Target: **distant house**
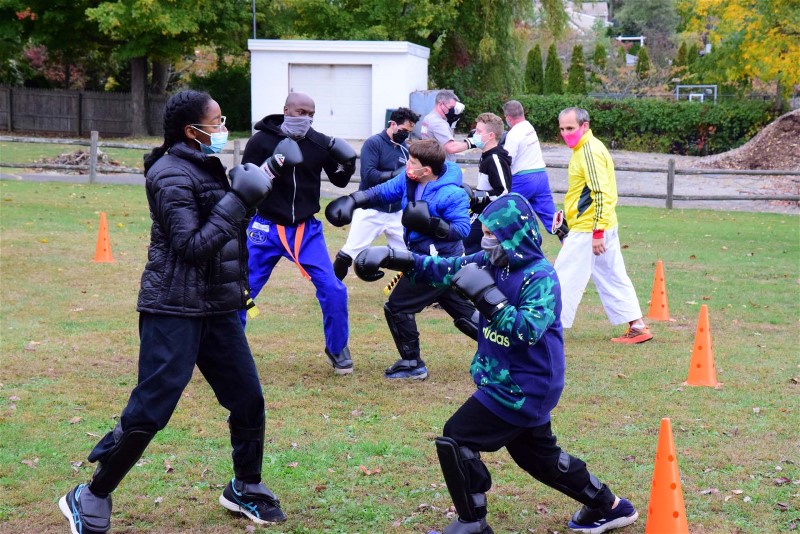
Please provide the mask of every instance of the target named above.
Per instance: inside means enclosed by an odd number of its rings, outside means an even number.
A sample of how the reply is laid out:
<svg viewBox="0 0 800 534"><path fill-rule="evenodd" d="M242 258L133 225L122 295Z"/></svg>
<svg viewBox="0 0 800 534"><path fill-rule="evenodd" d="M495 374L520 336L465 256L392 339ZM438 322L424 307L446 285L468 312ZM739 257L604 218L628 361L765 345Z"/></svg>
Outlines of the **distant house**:
<svg viewBox="0 0 800 534"><path fill-rule="evenodd" d="M582 33L587 33L593 30L599 22L604 28L610 25L608 18L609 11L607 2L602 1L594 2L588 2L570 1L566 3L565 10L568 16L568 23L570 27Z"/></svg>

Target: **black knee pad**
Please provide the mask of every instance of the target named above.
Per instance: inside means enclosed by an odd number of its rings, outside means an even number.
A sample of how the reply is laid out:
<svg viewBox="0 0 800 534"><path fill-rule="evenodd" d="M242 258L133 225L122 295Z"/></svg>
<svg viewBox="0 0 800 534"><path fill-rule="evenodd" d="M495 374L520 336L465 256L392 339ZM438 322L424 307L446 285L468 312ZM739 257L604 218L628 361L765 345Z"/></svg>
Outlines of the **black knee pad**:
<svg viewBox="0 0 800 534"><path fill-rule="evenodd" d="M388 303L384 303L384 312L387 323L398 351L402 358L408 360L415 360L420 359L419 336L414 315L401 313L396 314L391 311Z"/></svg>
<svg viewBox="0 0 800 534"><path fill-rule="evenodd" d="M440 437L435 440L438 456L447 487L459 516L463 521L470 522L478 521L486 516L487 503L485 493L491 486L491 476L485 465L480 459L480 454L466 447L460 447L455 440L447 437Z"/></svg>

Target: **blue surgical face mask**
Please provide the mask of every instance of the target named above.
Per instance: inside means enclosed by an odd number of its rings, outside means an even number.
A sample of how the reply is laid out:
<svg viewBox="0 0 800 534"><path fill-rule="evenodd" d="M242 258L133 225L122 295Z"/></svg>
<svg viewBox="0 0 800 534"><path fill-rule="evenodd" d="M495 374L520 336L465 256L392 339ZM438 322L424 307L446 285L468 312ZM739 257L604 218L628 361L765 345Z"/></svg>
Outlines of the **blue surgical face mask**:
<svg viewBox="0 0 800 534"><path fill-rule="evenodd" d="M205 145L197 139L195 139L200 146L204 154L213 154L220 153L224 148L228 139L228 131L223 132L217 132L208 134L210 138L210 145ZM193 126L192 127L200 131L204 131Z"/></svg>
<svg viewBox="0 0 800 534"><path fill-rule="evenodd" d="M481 149L485 146L485 142L483 139L481 134L477 133L475 133L471 138L471 140L475 147Z"/></svg>
<svg viewBox="0 0 800 534"><path fill-rule="evenodd" d="M496 236L492 235L493 236L483 236L481 240L481 247L483 251L487 253L491 264L496 267L505 267L508 265L509 261L508 257L499 240Z"/></svg>

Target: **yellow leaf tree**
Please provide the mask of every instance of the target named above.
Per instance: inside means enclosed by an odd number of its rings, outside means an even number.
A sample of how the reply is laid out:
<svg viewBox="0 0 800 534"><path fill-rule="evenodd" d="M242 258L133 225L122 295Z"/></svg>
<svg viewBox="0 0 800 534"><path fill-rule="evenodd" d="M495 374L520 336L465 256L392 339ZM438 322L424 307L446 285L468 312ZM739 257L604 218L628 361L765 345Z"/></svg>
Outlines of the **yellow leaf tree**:
<svg viewBox="0 0 800 534"><path fill-rule="evenodd" d="M731 81L754 80L775 84L776 97L789 96L800 84L800 0L681 0L679 9L684 14L688 29L706 37L713 48L707 59L712 59L724 78Z"/></svg>

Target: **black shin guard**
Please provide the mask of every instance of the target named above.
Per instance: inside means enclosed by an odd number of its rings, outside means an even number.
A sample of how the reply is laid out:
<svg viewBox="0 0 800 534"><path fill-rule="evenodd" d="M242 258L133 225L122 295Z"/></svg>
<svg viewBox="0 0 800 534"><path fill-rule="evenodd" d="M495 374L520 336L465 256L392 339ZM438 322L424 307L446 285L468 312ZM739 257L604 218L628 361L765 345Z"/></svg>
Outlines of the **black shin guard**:
<svg viewBox="0 0 800 534"><path fill-rule="evenodd" d="M457 329L475 341L478 339L479 312L475 311L469 319L461 317L455 320L454 323Z"/></svg>
<svg viewBox="0 0 800 534"><path fill-rule="evenodd" d="M250 483L257 483L261 481L265 428L264 423L259 427L250 428L239 426L233 423L228 419L231 439L231 444L233 448L232 457L235 477L239 480Z"/></svg>
<svg viewBox="0 0 800 534"><path fill-rule="evenodd" d="M614 496L608 488L586 469L586 464L580 459L572 456L562 450L555 466L551 468L550 473L546 480L541 481L590 508L602 508L609 505L609 498L612 503Z"/></svg>
<svg viewBox="0 0 800 534"><path fill-rule="evenodd" d="M485 493L491 486L491 477L485 465L480 459L480 454L466 447L460 447L455 440L445 437L440 437L435 440L437 453L448 490L460 519L464 522L474 522L479 521L487 515L487 505Z"/></svg>
<svg viewBox="0 0 800 534"><path fill-rule="evenodd" d="M392 314L387 303L383 306L386 320L401 359L416 362L416 365L424 365L420 356L419 336L415 319L413 314Z"/></svg>
<svg viewBox="0 0 800 534"><path fill-rule="evenodd" d="M104 497L113 492L124 477L140 458L147 446L154 436L156 432L138 429L123 430L119 422L113 431L114 447L100 458L90 455L89 461L99 461L88 487L93 494L99 497Z"/></svg>

